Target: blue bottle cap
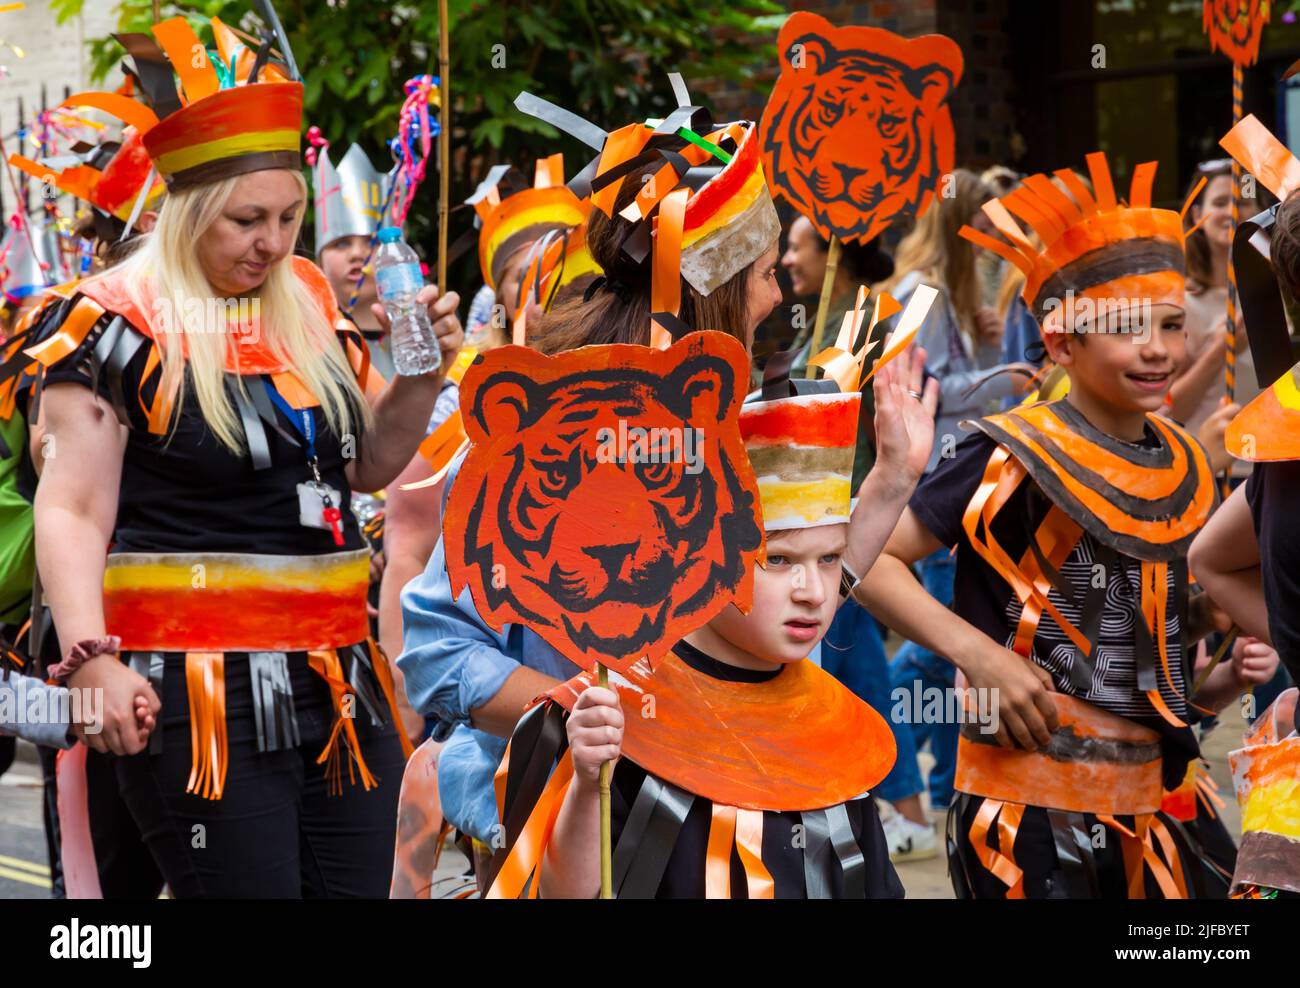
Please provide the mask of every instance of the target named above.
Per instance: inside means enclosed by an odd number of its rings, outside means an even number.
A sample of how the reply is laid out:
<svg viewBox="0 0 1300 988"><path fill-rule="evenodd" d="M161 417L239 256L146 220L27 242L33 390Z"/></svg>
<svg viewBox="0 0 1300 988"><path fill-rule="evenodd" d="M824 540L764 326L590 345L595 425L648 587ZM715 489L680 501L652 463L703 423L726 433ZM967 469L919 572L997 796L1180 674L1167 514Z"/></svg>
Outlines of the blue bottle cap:
<svg viewBox="0 0 1300 988"><path fill-rule="evenodd" d="M384 244L399 242L402 238L402 233L400 228L391 226L381 228L378 232L378 239L379 243Z"/></svg>

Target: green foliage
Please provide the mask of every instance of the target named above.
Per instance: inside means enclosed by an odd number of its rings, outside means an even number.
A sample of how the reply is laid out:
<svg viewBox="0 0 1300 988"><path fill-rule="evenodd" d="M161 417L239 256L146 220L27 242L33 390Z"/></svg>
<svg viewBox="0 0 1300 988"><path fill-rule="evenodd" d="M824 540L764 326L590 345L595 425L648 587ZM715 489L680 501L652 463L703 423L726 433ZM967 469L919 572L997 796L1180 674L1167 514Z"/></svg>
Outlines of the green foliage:
<svg viewBox="0 0 1300 988"><path fill-rule="evenodd" d="M449 0L453 142L452 200L459 203L490 164L506 160L529 169L535 157L562 149L571 175L593 152L512 107L515 96L525 89L568 108L609 129L648 116L662 116L675 103L665 73L679 70L689 82L707 79L744 80L756 66L773 62L775 34L784 17L783 6L768 0L736 0L726 5L701 4L688 0ZM384 160L384 144L396 134L403 82L422 73L438 74L439 15L436 0L278 0L276 6L305 79L305 124L319 126L337 156L355 140L378 162ZM162 17L184 14L206 40L205 21L213 15L252 34L261 30L249 0L191 0L185 4L162 3ZM431 167L408 221L411 236L432 256L437 190L436 169ZM152 22L151 0L118 0L118 31L146 31ZM123 55L111 37L90 41L95 76L102 79ZM51 0L60 22L78 14L86 0ZM471 223L467 210L452 215L452 240Z"/></svg>

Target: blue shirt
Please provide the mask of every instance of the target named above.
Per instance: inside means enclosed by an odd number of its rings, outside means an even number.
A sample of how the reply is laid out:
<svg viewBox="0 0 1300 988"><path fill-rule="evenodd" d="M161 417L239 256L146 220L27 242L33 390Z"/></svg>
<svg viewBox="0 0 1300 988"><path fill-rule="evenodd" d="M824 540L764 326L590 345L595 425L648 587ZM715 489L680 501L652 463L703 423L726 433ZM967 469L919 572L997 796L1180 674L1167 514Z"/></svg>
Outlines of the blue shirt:
<svg viewBox="0 0 1300 988"><path fill-rule="evenodd" d="M404 675L408 697L416 710L435 721L433 737L446 743L439 756L438 783L444 817L458 829L487 843L498 820L492 779L508 740L470 727L470 711L484 705L497 694L508 677L521 665L564 681L581 670L532 631L522 626L506 624L499 633L487 626L477 612L468 588L453 600L443 542L440 538L423 574L409 583L401 594L405 647L397 662ZM460 467L460 459L450 468L443 502Z"/></svg>

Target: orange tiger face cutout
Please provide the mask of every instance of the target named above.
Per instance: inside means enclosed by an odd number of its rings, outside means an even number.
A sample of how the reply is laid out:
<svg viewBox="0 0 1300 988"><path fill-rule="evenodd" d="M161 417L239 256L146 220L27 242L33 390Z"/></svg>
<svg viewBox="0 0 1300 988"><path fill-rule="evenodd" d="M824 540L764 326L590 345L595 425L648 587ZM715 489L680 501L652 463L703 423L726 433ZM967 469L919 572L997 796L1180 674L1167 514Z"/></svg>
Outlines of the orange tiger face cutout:
<svg viewBox="0 0 1300 988"><path fill-rule="evenodd" d="M1203 0L1203 29L1209 38L1211 50L1223 53L1234 63L1244 66L1257 62L1263 29L1270 17L1270 0Z"/></svg>
<svg viewBox="0 0 1300 988"><path fill-rule="evenodd" d="M763 540L757 485L739 432L739 412L749 378L749 358L740 342L719 332L692 333L664 351L629 345L592 346L549 358L525 347L503 346L478 357L461 384L461 410L472 446L451 488L444 527L444 546L454 593L468 586L482 618L497 629L507 622L526 624L568 658L588 669L597 660L618 670L647 655L652 661L731 602L747 612L752 600L753 564L760 559Z"/></svg>
<svg viewBox="0 0 1300 988"><path fill-rule="evenodd" d="M833 235L847 242L871 240L903 215L919 215L927 206L942 175L954 167L954 135L947 99L962 75L963 62L959 46L944 36L930 35L910 40L885 30L866 27L835 28L821 16L797 11L786 21L777 37L782 69L759 126L764 169L769 185L811 221L825 240Z"/></svg>

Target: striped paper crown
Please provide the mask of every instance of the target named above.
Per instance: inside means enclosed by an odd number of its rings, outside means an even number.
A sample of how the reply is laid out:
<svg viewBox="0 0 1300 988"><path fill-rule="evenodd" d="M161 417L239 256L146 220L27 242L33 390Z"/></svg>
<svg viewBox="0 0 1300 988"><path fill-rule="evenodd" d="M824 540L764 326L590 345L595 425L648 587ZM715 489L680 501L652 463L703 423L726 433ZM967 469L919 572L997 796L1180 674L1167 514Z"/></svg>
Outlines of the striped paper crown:
<svg viewBox="0 0 1300 988"><path fill-rule="evenodd" d="M1127 205L1117 200L1105 154L1096 151L1086 157L1093 188L1091 192L1077 174L1065 168L1054 172L1065 192L1044 174L1030 176L1012 193L984 204L982 209L1009 244L964 225L960 235L1013 263L1026 277L1023 296L1036 317L1050 326L1049 316L1062 310L1063 301L1072 296L1095 299L1138 299L1151 304L1183 304L1185 263L1183 249L1184 234L1181 213L1151 207L1151 191L1158 163L1142 163L1134 169ZM1044 246L1040 250L1028 239L1016 218L1029 225Z"/></svg>
<svg viewBox="0 0 1300 988"><path fill-rule="evenodd" d="M774 354L765 366L762 393L747 400L741 410L741 433L757 479L766 530L771 531L846 523L851 512L852 480L862 389L880 369L908 349L938 294L931 286L917 285L905 307L887 293L878 293L868 311L868 288L859 287L854 307L845 313L835 343L816 354L808 363L825 371L824 379L792 379L788 373L797 353L792 350ZM881 345L883 350L868 369L866 359ZM894 315L898 317L887 337L883 329Z"/></svg>
<svg viewBox="0 0 1300 988"><path fill-rule="evenodd" d="M38 180L49 182L56 188L124 221L128 221L142 194L144 199L139 208L154 208L165 191L165 186L156 174L139 132L131 127L127 127L120 142L108 142L92 147L83 145L72 148L72 154L35 161L17 154L10 154L10 163Z"/></svg>
<svg viewBox="0 0 1300 988"><path fill-rule="evenodd" d="M155 24L152 38L143 34L114 35L135 62L132 74L148 106L119 93L79 93L68 98L62 105L91 107L109 113L137 129L153 165L171 190L211 183L229 177L259 170L302 167L299 152L303 88L271 60L271 40L257 41L213 19L216 56L206 50L185 18L177 17ZM296 76L290 57L287 71Z"/></svg>
<svg viewBox="0 0 1300 988"><path fill-rule="evenodd" d="M740 431L758 483L765 530L772 531L848 523L850 514L852 474L861 395L856 392L846 394L832 388L780 398L748 402L741 408ZM827 382L800 382L820 385Z"/></svg>
<svg viewBox="0 0 1300 988"><path fill-rule="evenodd" d="M565 185L563 154L555 154L536 161L534 181L531 187L523 186L518 173L507 166L494 167L467 203L473 206L480 221L479 258L484 282L495 290L498 286L508 261L522 246L547 238L549 234L564 234L585 224L591 202L582 200ZM585 235L574 241L574 253L565 258L566 280L598 270L585 248ZM571 273L569 259L575 262Z"/></svg>

